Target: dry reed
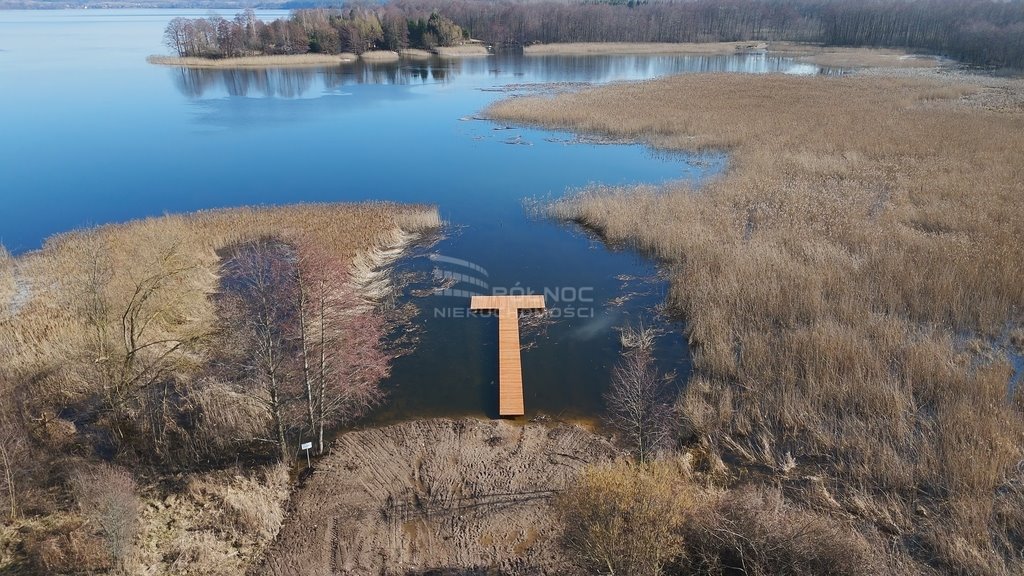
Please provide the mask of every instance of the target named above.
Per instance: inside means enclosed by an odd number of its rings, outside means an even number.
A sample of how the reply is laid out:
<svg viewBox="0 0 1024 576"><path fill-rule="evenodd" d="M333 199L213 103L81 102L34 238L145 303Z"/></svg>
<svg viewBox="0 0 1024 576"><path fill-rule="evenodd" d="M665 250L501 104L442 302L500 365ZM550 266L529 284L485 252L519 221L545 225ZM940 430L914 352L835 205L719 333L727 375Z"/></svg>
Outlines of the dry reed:
<svg viewBox="0 0 1024 576"><path fill-rule="evenodd" d="M149 494L142 518L143 530L139 538L137 553L130 568L132 572L159 575L214 575L235 576L247 573L261 557L264 549L277 536L284 518L285 508L290 491L289 470L284 464L253 470L234 469L190 476L184 479L185 489L179 492Z"/></svg>
<svg viewBox="0 0 1024 576"><path fill-rule="evenodd" d="M601 55L634 54L732 54L741 52L765 49L767 45L762 42L721 42L697 43L595 42L540 44L525 46L523 50L525 55Z"/></svg>
<svg viewBox="0 0 1024 576"><path fill-rule="evenodd" d="M371 50L361 54L360 58L368 62L393 62L399 60L400 57L398 52L387 50Z"/></svg>
<svg viewBox="0 0 1024 576"><path fill-rule="evenodd" d="M496 104L489 113L497 118L648 141L658 147L685 150L726 149L732 154L726 173L696 190L680 183L663 188L592 189L551 205L551 214L592 227L611 241L631 243L657 256L672 273L671 305L684 319L694 358L694 374L680 402L685 436L711 454L725 454L753 470L822 475L835 485L836 514L851 512L879 529L904 536L890 554L950 571L1007 575L1024 569L1017 551L1024 529L1004 518L1024 518L1024 500L1002 496L1020 484L1024 425L1019 404L1007 398L1011 368L1001 348L1022 322L1024 279L1024 118L1018 106L991 107L996 90L1024 91L1021 83L962 77L948 79L871 76L841 78L727 75L687 75L644 83L618 85L553 97L516 98ZM969 343L980 339L992 353L978 355Z"/></svg>
<svg viewBox="0 0 1024 576"><path fill-rule="evenodd" d="M357 57L353 54L292 54L288 55L266 55L229 58L211 58L165 56L153 55L146 58L150 64L191 68L262 68L316 66L335 65L354 61Z"/></svg>
<svg viewBox="0 0 1024 576"><path fill-rule="evenodd" d="M415 59L430 59L434 54L428 50L412 48L407 48L399 51L400 56L404 58Z"/></svg>
<svg viewBox="0 0 1024 576"><path fill-rule="evenodd" d="M217 251L229 245L264 236L276 236L288 241L313 242L343 260L354 262L359 253L393 245L396 235L416 235L441 225L436 208L382 203L357 204L296 205L272 208L242 208L201 212L187 215L170 215L64 234L48 239L43 249L18 259L19 270L39 291L17 316L3 320L0 336L0 368L14 380L33 371L50 372L65 364L71 351L89 349L85 342L92 337L83 319L84 287L102 268L101 289L113 302L127 302L137 282L171 261L182 268L171 290L162 290L161 314L151 328L161 336L208 331L216 316L208 296L217 290L219 259ZM60 394L85 392L66 389L67 381L50 383Z"/></svg>
<svg viewBox="0 0 1024 576"><path fill-rule="evenodd" d="M490 54L486 46L479 44L467 44L456 46L439 46L434 49L438 56L445 58L464 57L487 56Z"/></svg>
<svg viewBox="0 0 1024 576"><path fill-rule="evenodd" d="M850 68L876 67L897 68L931 68L949 62L938 57L927 55L912 54L896 49L824 46L792 42L772 42L768 44L768 51L775 55L793 57L801 61L827 67Z"/></svg>
<svg viewBox="0 0 1024 576"><path fill-rule="evenodd" d="M0 245L0 318L6 317L10 312L13 307L13 299L16 292L14 265L14 259L4 246Z"/></svg>
<svg viewBox="0 0 1024 576"><path fill-rule="evenodd" d="M188 437L192 447L218 448L217 442L229 443L240 437L252 437L262 424L262 408L213 380L194 381L209 356L208 335L213 334L218 319L211 296L217 292L221 249L268 235L295 244L312 243L358 272L375 271L364 262L388 263L377 255L382 252L394 259L397 238L407 243L417 235L437 228L441 223L436 207L382 203L358 204L314 204L264 208L242 208L158 217L59 235L47 240L42 249L17 258L19 280L31 282L32 295L14 315L0 316L0 402L13 402L30 417L45 422L47 431L69 425L74 437L76 426L56 416L66 406L109 394L110 381L94 367L108 360L97 353L97 341L127 341L130 335L121 333L125 303L132 301L134 290L159 278L159 289L146 293L145 338L157 344L143 348L138 357L163 354L161 367L192 388L192 400L203 413L203 424ZM138 561L149 563L133 573L169 573L201 573L186 564L193 555L200 566L223 564L218 573L240 574L281 526L281 504L287 494L287 473L270 472L261 480L234 479L245 487L218 492L210 505L198 506L204 514L220 514L198 527L210 534L187 530L147 552L146 546L172 519L187 527L186 517L196 506L175 514L160 515L161 526L152 525L153 514L144 515ZM66 559L57 553L78 541L57 535L36 556ZM192 343L177 349L160 345L167 341ZM167 550L177 550L180 558L168 559ZM139 443L144 439L133 437L125 441ZM129 413L143 422L143 414Z"/></svg>

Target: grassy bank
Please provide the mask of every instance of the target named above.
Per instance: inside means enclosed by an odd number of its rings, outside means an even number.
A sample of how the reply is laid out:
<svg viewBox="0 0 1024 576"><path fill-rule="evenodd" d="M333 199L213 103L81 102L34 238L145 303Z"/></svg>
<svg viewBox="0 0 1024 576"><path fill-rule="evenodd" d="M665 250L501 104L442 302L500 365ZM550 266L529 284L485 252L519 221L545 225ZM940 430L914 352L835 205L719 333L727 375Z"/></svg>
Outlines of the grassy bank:
<svg viewBox="0 0 1024 576"><path fill-rule="evenodd" d="M258 573L279 576L307 574L393 574L424 573L469 574L487 566L511 574L568 573L572 565L558 543L558 522L548 500L572 483L581 467L614 459L617 451L604 439L571 425L518 424L501 421L430 419L347 433L337 439L330 455L318 462L319 471L291 503L291 512Z"/></svg>
<svg viewBox="0 0 1024 576"><path fill-rule="evenodd" d="M930 68L950 63L938 57L912 53L896 49L839 47L790 42L770 42L767 47L770 54L795 58L800 61L826 67L841 68Z"/></svg>
<svg viewBox="0 0 1024 576"><path fill-rule="evenodd" d="M486 56L490 54L484 45L463 45L465 46L438 47L431 51L415 49L403 49L401 53L387 50L371 50L358 55L352 53L324 54L267 55L231 58L213 58L162 56L154 55L146 58L150 64L191 68L217 68L221 69L240 68L261 68L329 66L353 62L360 59L366 62L394 62L403 58L418 59L429 58L435 54L447 58Z"/></svg>
<svg viewBox="0 0 1024 576"><path fill-rule="evenodd" d="M762 42L727 42L693 43L596 42L591 43L572 43L538 44L525 46L523 50L525 55L619 55L648 54L702 54L709 55L732 54L765 49L766 44Z"/></svg>
<svg viewBox="0 0 1024 576"><path fill-rule="evenodd" d="M14 259L6 249L0 244L0 318L6 317L12 307L12 300L15 294L15 290Z"/></svg>
<svg viewBox="0 0 1024 576"><path fill-rule="evenodd" d="M48 239L42 249L17 258L18 282L29 287L16 313L0 316L0 515L10 524L0 539L13 538L17 546L0 545L0 571L22 569L31 573L106 572L169 574L244 574L280 528L290 485L286 465L274 463L265 450L271 428L270 402L284 402L247 375L251 369L221 352L236 349L251 330L263 335L256 314L231 327L223 311L240 290L222 282L226 260L247 242L271 239L297 259L319 257L341 271L327 298L355 291L345 315L385 314L375 306L389 285L381 272L415 237L440 227L438 211L428 206L368 203L295 205L273 208L238 208L159 217L68 233ZM375 351L357 346L353 327L334 324L349 353L370 354ZM275 377L296 381L296 370L276 363ZM241 282L263 282L260 267ZM8 270L11 259L4 256L0 270ZM281 263L260 261L270 271Z"/></svg>
<svg viewBox="0 0 1024 576"><path fill-rule="evenodd" d="M262 68L316 66L334 65L356 61L358 56L348 53L330 55L326 54L271 55L231 58L221 58L217 59L194 57L158 56L149 56L146 61L152 64L192 68Z"/></svg>
<svg viewBox="0 0 1024 576"><path fill-rule="evenodd" d="M1022 570L1019 547L1024 538L1024 478L1020 469L1024 431L1020 399L1007 396L1011 369L1004 350L1011 331L1021 325L1024 306L1024 201L1024 121L1021 83L973 77L904 74L838 78L736 75L690 75L549 97L518 98L496 104L489 113L498 119L643 140L665 149L730 151L729 170L697 191L679 183L665 188L592 189L552 205L551 214L599 230L609 241L633 244L658 257L673 276L670 305L684 320L694 356L694 372L679 402L680 436L688 450L730 463L734 481L781 484L787 498L826 515L853 520L893 571L922 570L926 566L962 573L1007 574Z"/></svg>
<svg viewBox="0 0 1024 576"><path fill-rule="evenodd" d="M367 62L392 62L397 61L401 58L398 52L387 50L371 50L363 53L360 57L363 60Z"/></svg>
<svg viewBox="0 0 1024 576"><path fill-rule="evenodd" d="M437 55L444 58L465 57L476 57L490 55L486 46L479 44L465 44L467 45L449 46L439 46L434 49Z"/></svg>
<svg viewBox="0 0 1024 576"><path fill-rule="evenodd" d="M940 65L943 61L936 58L911 54L901 50L887 49L828 47L818 45L792 42L754 42L671 43L615 42L538 44L525 46L523 50L525 55L532 56L557 55L562 56L673 54L690 55L723 55L762 52L775 56L791 57L800 61L826 67L847 68L875 67L898 68L928 68Z"/></svg>
<svg viewBox="0 0 1024 576"><path fill-rule="evenodd" d="M427 50L411 48L407 48L399 51L400 56L404 58L415 59L428 59L432 57L433 53Z"/></svg>

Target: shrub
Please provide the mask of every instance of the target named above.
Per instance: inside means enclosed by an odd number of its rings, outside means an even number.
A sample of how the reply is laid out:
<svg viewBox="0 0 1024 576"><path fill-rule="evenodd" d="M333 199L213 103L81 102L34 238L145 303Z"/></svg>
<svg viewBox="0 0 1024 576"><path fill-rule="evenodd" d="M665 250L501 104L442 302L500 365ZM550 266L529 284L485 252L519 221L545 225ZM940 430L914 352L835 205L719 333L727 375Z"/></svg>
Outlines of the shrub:
<svg viewBox="0 0 1024 576"><path fill-rule="evenodd" d="M691 560L688 571L703 574L726 574L738 572L750 576L780 574L798 574L873 575L885 572L885 567L873 556L869 543L855 530L848 526L807 511L801 510L786 502L779 490L747 487L723 494L685 526L683 532Z"/></svg>
<svg viewBox="0 0 1024 576"><path fill-rule="evenodd" d="M556 506L564 526L563 542L576 556L582 568L591 572L652 576L662 574L666 565L680 560L684 554L683 543L680 535L685 513L692 501L692 494L678 472L660 461L641 466L621 462L585 469L575 484L556 499Z"/></svg>
<svg viewBox="0 0 1024 576"><path fill-rule="evenodd" d="M88 520L88 525L96 529L115 565L121 566L130 554L137 531L140 502L136 492L135 482L127 471L106 464L82 465L72 476L70 482L75 499L81 513Z"/></svg>

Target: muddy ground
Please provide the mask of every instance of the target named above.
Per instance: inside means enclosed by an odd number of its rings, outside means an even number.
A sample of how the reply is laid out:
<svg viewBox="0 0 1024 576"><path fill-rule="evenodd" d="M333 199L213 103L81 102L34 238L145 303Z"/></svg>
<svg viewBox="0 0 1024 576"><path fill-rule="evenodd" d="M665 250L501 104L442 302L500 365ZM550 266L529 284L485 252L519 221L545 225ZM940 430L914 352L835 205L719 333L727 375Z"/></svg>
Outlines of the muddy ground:
<svg viewBox="0 0 1024 576"><path fill-rule="evenodd" d="M572 569L558 544L558 531L550 503L551 496L564 488L585 464L616 458L618 453L606 440L574 425L517 424L501 421L433 419L344 434L333 444L332 453L319 461L311 478L293 497L290 510L278 538L253 574L320 576L358 574L416 574L435 571L455 573L562 574Z"/></svg>

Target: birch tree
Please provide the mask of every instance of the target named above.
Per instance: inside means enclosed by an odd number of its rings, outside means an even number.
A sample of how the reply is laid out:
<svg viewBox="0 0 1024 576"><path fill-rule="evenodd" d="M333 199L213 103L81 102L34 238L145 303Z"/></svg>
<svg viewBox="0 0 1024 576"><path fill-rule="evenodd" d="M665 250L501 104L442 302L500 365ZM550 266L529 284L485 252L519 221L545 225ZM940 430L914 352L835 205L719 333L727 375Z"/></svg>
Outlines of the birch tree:
<svg viewBox="0 0 1024 576"><path fill-rule="evenodd" d="M274 239L260 239L235 247L233 255L225 265L222 283L225 293L222 297L222 316L225 322L228 345L236 355L235 366L241 374L241 390L266 408L271 421L269 438L262 439L274 445L280 461L289 459L287 409L300 395L296 392L297 376L295 341L296 331L295 324L300 315L295 303L298 291L291 248Z"/></svg>
<svg viewBox="0 0 1024 576"><path fill-rule="evenodd" d="M376 312L372 303L362 301L350 283L347 263L323 253L310 251L301 258L297 270L299 296L302 369L309 430L315 436L318 453L323 453L325 446L325 430L351 422L379 402L383 395L379 382L388 375L391 356L384 350L385 327L383 317Z"/></svg>

